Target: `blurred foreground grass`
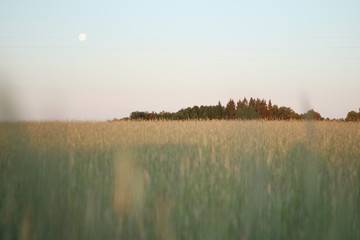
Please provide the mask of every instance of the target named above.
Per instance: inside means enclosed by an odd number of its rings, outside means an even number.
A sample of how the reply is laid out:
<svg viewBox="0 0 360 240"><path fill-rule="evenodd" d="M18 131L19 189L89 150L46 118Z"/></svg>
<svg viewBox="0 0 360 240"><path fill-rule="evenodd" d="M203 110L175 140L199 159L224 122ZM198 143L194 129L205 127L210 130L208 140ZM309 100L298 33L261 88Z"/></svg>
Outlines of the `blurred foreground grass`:
<svg viewBox="0 0 360 240"><path fill-rule="evenodd" d="M355 123L320 122L199 121L179 122L50 122L0 123L0 239L254 239L360 239L360 125Z"/></svg>

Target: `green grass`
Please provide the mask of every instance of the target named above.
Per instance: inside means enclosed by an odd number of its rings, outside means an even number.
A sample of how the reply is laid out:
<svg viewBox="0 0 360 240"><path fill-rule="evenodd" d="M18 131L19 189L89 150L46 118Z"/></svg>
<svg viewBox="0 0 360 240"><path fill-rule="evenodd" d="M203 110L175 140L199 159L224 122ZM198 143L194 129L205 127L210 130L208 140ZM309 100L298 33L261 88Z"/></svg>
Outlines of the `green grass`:
<svg viewBox="0 0 360 240"><path fill-rule="evenodd" d="M136 122L102 123L80 122L0 123L0 239L254 239L360 239L360 149L360 125L356 123L254 122L214 121L210 122Z"/></svg>

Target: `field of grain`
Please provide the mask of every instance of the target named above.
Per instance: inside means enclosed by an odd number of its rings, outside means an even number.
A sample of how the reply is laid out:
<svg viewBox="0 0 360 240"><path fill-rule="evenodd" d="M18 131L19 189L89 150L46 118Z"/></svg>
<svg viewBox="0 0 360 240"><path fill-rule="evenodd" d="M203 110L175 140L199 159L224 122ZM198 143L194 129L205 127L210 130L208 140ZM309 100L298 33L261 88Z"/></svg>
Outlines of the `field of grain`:
<svg viewBox="0 0 360 240"><path fill-rule="evenodd" d="M130 122L44 122L0 123L0 239L223 239L360 239L360 123L328 122L233 121Z"/></svg>

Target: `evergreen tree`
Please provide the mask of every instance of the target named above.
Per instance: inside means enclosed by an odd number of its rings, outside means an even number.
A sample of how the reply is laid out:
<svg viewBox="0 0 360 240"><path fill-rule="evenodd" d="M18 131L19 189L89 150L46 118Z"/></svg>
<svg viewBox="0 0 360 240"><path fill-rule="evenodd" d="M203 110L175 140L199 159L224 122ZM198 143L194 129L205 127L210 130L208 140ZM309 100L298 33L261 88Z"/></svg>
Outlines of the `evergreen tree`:
<svg viewBox="0 0 360 240"><path fill-rule="evenodd" d="M273 112L272 103L270 99L268 102L268 119L271 120L273 119Z"/></svg>
<svg viewBox="0 0 360 240"><path fill-rule="evenodd" d="M256 109L256 107L255 100L251 97L248 104L248 107L252 107L252 108Z"/></svg>
<svg viewBox="0 0 360 240"><path fill-rule="evenodd" d="M260 101L258 108L258 112L261 118L264 119L268 119L268 112L266 100L265 101L264 99Z"/></svg>
<svg viewBox="0 0 360 240"><path fill-rule="evenodd" d="M243 107L242 105L242 101L240 100L239 100L236 105L236 111L240 111Z"/></svg>
<svg viewBox="0 0 360 240"><path fill-rule="evenodd" d="M255 107L256 111L260 116L261 117L260 109L261 107L261 101L258 97L255 101Z"/></svg>
<svg viewBox="0 0 360 240"><path fill-rule="evenodd" d="M222 106L220 101L219 100L217 107L216 105L215 114L215 118L218 119L223 119L224 117L224 107Z"/></svg>
<svg viewBox="0 0 360 240"><path fill-rule="evenodd" d="M244 99L242 101L242 105L244 108L244 109L249 106L247 105L249 104L247 99L244 97Z"/></svg>
<svg viewBox="0 0 360 240"><path fill-rule="evenodd" d="M278 105L274 104L276 105L273 105L272 109L273 119L279 120L279 109Z"/></svg>
<svg viewBox="0 0 360 240"><path fill-rule="evenodd" d="M245 107L244 109L240 109L240 110L236 112L236 117L237 119L248 120L259 119L260 117L256 111L255 108L251 107Z"/></svg>
<svg viewBox="0 0 360 240"><path fill-rule="evenodd" d="M235 104L234 100L230 99L226 107L226 112L228 120L229 119L234 119L235 117L235 112L236 114L235 108Z"/></svg>

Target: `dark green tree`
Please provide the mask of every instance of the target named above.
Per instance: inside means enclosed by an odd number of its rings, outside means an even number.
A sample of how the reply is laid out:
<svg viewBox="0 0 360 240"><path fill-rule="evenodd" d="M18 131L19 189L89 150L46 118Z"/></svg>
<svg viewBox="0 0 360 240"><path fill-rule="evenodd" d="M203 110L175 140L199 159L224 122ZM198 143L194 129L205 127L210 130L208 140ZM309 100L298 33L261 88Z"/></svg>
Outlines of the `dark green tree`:
<svg viewBox="0 0 360 240"><path fill-rule="evenodd" d="M251 97L249 101L248 106L253 108L256 109L256 105L255 100Z"/></svg>
<svg viewBox="0 0 360 240"><path fill-rule="evenodd" d="M310 110L305 113L301 115L301 118L305 120L315 120L319 121L320 120L324 120L324 118L320 115L321 114L317 112L312 109Z"/></svg>
<svg viewBox="0 0 360 240"><path fill-rule="evenodd" d="M255 108L251 107L246 107L236 112L236 117L237 119L248 120L259 119L260 117Z"/></svg>
<svg viewBox="0 0 360 240"><path fill-rule="evenodd" d="M277 115L277 119L282 120L289 120L294 119L292 120L300 119L300 116L296 113L289 107L280 107L278 110Z"/></svg>
<svg viewBox="0 0 360 240"><path fill-rule="evenodd" d="M198 106L194 106L191 110L191 119L199 119L200 117L199 118L200 112L200 108Z"/></svg>
<svg viewBox="0 0 360 240"><path fill-rule="evenodd" d="M278 120L279 120L279 109L278 105L274 104L276 105L273 105L272 109L273 119Z"/></svg>
<svg viewBox="0 0 360 240"><path fill-rule="evenodd" d="M354 111L350 111L349 113L348 111L347 118L346 116L345 121L360 121L360 110L359 113Z"/></svg>
<svg viewBox="0 0 360 240"><path fill-rule="evenodd" d="M218 119L223 119L225 114L224 113L224 108L219 100L217 107L216 105L215 110L215 118Z"/></svg>
<svg viewBox="0 0 360 240"><path fill-rule="evenodd" d="M242 102L243 101L239 100L236 105L236 111L238 111L243 108L242 103Z"/></svg>
<svg viewBox="0 0 360 240"><path fill-rule="evenodd" d="M146 115L148 114L147 112L137 111L133 112L130 115L130 119L133 120L144 120L146 119Z"/></svg>

